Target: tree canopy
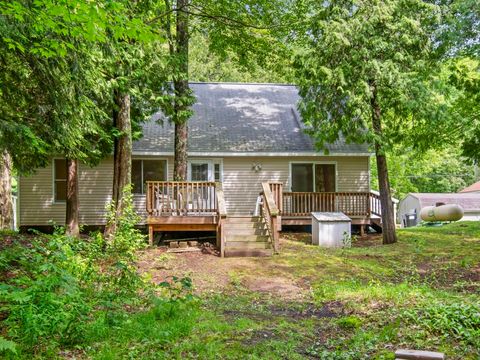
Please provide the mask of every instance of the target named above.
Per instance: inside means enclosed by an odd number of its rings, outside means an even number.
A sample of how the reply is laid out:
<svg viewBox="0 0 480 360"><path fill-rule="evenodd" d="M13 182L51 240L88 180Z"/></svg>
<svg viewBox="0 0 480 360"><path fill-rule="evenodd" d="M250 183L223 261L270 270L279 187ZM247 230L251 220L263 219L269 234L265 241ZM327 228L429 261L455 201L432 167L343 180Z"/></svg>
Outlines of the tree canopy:
<svg viewBox="0 0 480 360"><path fill-rule="evenodd" d="M367 142L374 145L377 160L378 176L383 211L384 243L395 242L395 231L390 199L390 187L385 153L396 144L425 149L447 138L450 126L448 108L449 104L441 78L435 75L434 69L438 68L432 35L440 23L440 7L418 0L392 0L384 1L358 0L327 3L312 1L302 1L303 24L298 28L299 53L296 58L296 66L301 98L300 108L303 118L319 148L342 137L348 142ZM431 135L434 128L437 135L433 141Z"/></svg>
<svg viewBox="0 0 480 360"><path fill-rule="evenodd" d="M127 84L123 73L116 77L112 76L112 67L119 71L122 65L130 61L129 66L138 66L139 70L135 74L137 83L146 84L138 77L149 70L158 73L157 69L152 69L154 63L137 47L136 53L127 56L120 43L151 43L158 38L153 28L141 21L138 10L132 11L128 1L113 2L65 1L61 3L45 0L41 1L5 1L0 3L0 26L2 30L1 51L2 112L4 121L0 130L0 147L5 148L12 154L18 169L27 171L44 164L52 154L74 154L76 158L93 163L109 152L111 140L109 121L113 104L110 93L113 88ZM151 93L144 90L136 93L140 107L145 110L146 102L142 100L140 94L151 100ZM137 65L143 60L147 61L141 66Z"/></svg>

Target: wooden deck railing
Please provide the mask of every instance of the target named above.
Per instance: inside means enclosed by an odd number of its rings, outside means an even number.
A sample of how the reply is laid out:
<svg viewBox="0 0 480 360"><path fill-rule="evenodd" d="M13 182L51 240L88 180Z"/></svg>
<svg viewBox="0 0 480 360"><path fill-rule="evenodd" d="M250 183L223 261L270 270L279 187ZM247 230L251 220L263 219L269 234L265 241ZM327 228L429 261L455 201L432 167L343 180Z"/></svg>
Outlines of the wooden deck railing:
<svg viewBox="0 0 480 360"><path fill-rule="evenodd" d="M275 202L281 214L282 211L283 197L283 183L279 182L268 182L271 191Z"/></svg>
<svg viewBox="0 0 480 360"><path fill-rule="evenodd" d="M348 216L361 217L367 217L373 214L381 216L381 208L378 196L369 192L283 192L282 216L310 216L310 212L342 212Z"/></svg>
<svg viewBox="0 0 480 360"><path fill-rule="evenodd" d="M225 200L222 183L216 183L216 189L218 209L217 237L217 246L220 250L220 255L223 259L225 250L225 240L224 221L227 217L226 203Z"/></svg>
<svg viewBox="0 0 480 360"><path fill-rule="evenodd" d="M262 183L262 193L261 191L262 200L260 209L261 211L261 215L265 222L273 247L274 253L278 253L279 247L279 228L278 224L279 218L279 210L276 204L274 196L269 183Z"/></svg>
<svg viewBox="0 0 480 360"><path fill-rule="evenodd" d="M370 213L377 216L381 217L382 213L381 208L380 196L374 193L370 193Z"/></svg>
<svg viewBox="0 0 480 360"><path fill-rule="evenodd" d="M216 182L190 182L168 181L147 181L147 186L146 209L149 216L184 216L207 215L217 215L220 210L226 213L223 195L221 203L222 208L220 209Z"/></svg>

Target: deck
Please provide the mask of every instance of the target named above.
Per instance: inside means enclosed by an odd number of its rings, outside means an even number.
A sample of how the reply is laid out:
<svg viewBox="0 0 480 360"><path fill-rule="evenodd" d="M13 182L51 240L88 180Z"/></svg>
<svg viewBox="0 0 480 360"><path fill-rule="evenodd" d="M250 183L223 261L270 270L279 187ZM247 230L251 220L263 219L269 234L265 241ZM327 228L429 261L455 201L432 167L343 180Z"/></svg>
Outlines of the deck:
<svg viewBox="0 0 480 360"><path fill-rule="evenodd" d="M378 221L381 217L381 210L380 199L377 194L370 192L283 192L283 184L279 183L269 183L271 189L273 193L281 215L281 221L282 225L311 225L311 212L342 212L352 219L352 224L357 225L369 225L373 223L378 224Z"/></svg>
<svg viewBox="0 0 480 360"><path fill-rule="evenodd" d="M154 232L163 231L215 231L217 235L217 245L223 257L226 248L233 244L248 248L261 246L278 253L278 239L282 226L295 225L311 225L311 212L342 212L351 218L353 225L359 225L362 232L366 224L380 227L381 209L379 195L371 192L283 192L283 184L273 182L263 183L259 193L261 197L260 206L260 213L255 216L246 215L250 220L243 220L227 214L222 184L217 182L163 182L147 181L146 209L148 214L146 222L149 230L149 241L152 245ZM247 231L253 227L255 231L251 233ZM238 241L245 240L244 244Z"/></svg>
<svg viewBox="0 0 480 360"><path fill-rule="evenodd" d="M147 181L147 194L146 203L147 217L146 222L149 232L149 243L153 245L153 234L157 231L215 231L220 232L221 219L226 216L225 203L221 183L209 182L161 182Z"/></svg>

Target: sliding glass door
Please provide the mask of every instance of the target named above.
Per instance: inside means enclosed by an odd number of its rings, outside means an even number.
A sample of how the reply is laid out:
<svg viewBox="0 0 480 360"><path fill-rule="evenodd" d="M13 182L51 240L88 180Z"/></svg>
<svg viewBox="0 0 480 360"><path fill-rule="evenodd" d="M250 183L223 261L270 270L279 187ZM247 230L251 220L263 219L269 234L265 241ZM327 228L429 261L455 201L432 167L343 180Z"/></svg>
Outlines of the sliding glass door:
<svg viewBox="0 0 480 360"><path fill-rule="evenodd" d="M291 163L291 190L294 192L336 192L336 168L335 164L307 163Z"/></svg>

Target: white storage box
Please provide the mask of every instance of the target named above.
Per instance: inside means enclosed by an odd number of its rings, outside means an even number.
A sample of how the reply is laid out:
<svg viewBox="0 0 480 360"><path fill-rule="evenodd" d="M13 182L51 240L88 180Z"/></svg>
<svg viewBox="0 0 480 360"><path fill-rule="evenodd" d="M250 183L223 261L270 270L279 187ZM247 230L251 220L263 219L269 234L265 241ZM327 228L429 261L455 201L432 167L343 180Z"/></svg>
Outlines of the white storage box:
<svg viewBox="0 0 480 360"><path fill-rule="evenodd" d="M351 219L343 213L339 212L312 212L312 244L324 247L336 247L351 246Z"/></svg>

